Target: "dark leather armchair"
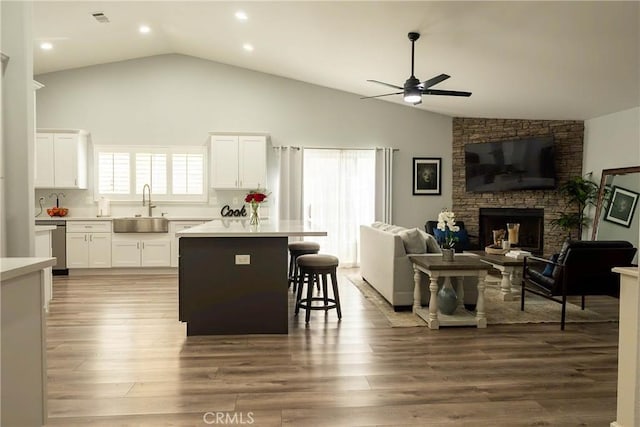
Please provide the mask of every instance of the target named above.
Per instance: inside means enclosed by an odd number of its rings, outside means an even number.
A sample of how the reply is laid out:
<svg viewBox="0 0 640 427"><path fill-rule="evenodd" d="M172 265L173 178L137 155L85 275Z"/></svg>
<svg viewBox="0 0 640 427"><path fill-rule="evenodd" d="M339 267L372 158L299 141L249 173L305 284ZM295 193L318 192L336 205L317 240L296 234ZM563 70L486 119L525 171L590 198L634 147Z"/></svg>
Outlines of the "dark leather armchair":
<svg viewBox="0 0 640 427"><path fill-rule="evenodd" d="M566 302L567 296L582 296L582 309L585 309L585 295L604 295L619 296L619 275L612 272L612 268L616 266L630 266L637 249L630 243L625 241L574 241L566 240L555 262L550 260L532 256L524 258L521 304L521 310L524 310L526 291L562 304L561 325L561 331L565 329Z"/></svg>
<svg viewBox="0 0 640 427"><path fill-rule="evenodd" d="M459 229L465 231L458 241L454 247L455 252L461 252L467 250L471 250L478 249L478 245L474 245L469 238L477 236L467 235L465 227L463 221L456 221L455 224L461 228ZM437 229L437 221L426 221L425 226L425 231L429 234L436 236L435 229Z"/></svg>

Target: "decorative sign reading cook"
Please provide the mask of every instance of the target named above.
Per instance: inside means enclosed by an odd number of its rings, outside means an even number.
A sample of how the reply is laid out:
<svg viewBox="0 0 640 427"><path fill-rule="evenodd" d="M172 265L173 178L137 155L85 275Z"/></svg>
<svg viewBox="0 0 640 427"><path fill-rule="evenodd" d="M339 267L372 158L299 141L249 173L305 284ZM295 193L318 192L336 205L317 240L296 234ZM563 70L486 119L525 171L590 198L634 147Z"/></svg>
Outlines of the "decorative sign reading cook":
<svg viewBox="0 0 640 427"><path fill-rule="evenodd" d="M241 209L233 209L228 205L224 205L221 210L220 213L222 217L245 217L247 216L247 212L244 204Z"/></svg>

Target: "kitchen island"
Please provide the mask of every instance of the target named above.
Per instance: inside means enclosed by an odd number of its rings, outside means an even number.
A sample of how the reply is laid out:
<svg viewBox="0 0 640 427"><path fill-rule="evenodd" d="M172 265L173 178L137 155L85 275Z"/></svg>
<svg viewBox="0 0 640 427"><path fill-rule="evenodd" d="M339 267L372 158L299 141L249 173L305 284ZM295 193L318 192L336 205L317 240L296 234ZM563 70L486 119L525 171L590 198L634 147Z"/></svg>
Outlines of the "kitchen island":
<svg viewBox="0 0 640 427"><path fill-rule="evenodd" d="M0 258L0 296L1 328L0 335L1 383L2 397L0 415L0 426L41 426L47 423L47 402L46 317L44 313L44 283L45 275L50 273L50 268L56 263L56 259L51 257L18 257L14 258Z"/></svg>
<svg viewBox="0 0 640 427"><path fill-rule="evenodd" d="M248 224L248 220L216 220L176 233L179 240L179 320L187 323L187 335L268 334L288 334L288 299L287 262L289 237L326 236L326 231L319 230L306 221L280 221L264 220L257 226Z"/></svg>

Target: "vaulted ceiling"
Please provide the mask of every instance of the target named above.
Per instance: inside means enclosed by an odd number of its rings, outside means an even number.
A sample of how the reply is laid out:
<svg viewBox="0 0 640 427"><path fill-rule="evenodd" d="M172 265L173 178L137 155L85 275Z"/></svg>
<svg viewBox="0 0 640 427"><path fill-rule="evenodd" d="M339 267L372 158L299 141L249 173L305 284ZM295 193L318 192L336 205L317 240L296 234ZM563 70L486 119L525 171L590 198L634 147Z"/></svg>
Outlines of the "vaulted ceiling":
<svg viewBox="0 0 640 427"><path fill-rule="evenodd" d="M112 1L34 2L34 67L37 74L167 53L180 53L366 96L378 95L396 91L366 80L374 79L402 86L410 74L411 45L407 37L409 30L422 33L416 44L415 76L422 81L444 72L452 77L432 88L471 91L470 98L424 96L421 106L406 106L454 116L543 119L588 119L640 105L640 3L636 1L623 2L426 2L260 1L256 2L190 1ZM362 102L403 102L401 94ZM96 12L103 12L110 22L100 23L91 15ZM52 42L54 48L45 52L38 47L44 41ZM241 9L249 18L241 22L233 15ZM151 31L145 35L138 32L140 24L148 25ZM246 42L255 49L250 52L243 49Z"/></svg>

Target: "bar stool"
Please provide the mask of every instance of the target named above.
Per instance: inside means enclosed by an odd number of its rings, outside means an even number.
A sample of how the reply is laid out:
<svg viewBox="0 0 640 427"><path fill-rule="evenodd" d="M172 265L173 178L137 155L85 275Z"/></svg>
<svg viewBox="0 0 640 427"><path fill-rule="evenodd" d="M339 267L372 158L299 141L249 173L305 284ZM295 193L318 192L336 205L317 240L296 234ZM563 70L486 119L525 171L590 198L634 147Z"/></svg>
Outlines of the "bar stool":
<svg viewBox="0 0 640 427"><path fill-rule="evenodd" d="M339 261L337 257L331 255L319 254L300 255L297 259L297 264L299 271L295 311L296 316L301 308L307 309L306 313L305 322L309 323L311 310L323 310L327 313L329 309L335 308L337 311L338 319L341 319L341 310L336 272ZM313 285L314 281L319 284L322 278L322 297L313 297ZM331 279L333 292L333 298L328 298L328 291L327 287L328 275ZM302 298L303 288L305 281L307 284L307 294L306 298ZM322 305L313 305L313 301L321 301Z"/></svg>
<svg viewBox="0 0 640 427"><path fill-rule="evenodd" d="M293 291L296 292L297 288L298 267L296 261L299 256L309 254L318 254L320 247L319 243L311 242L299 241L301 242L292 242L288 244L290 259L288 275L288 288L293 284Z"/></svg>

